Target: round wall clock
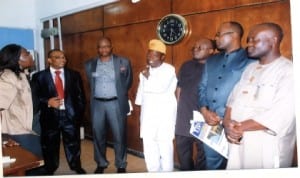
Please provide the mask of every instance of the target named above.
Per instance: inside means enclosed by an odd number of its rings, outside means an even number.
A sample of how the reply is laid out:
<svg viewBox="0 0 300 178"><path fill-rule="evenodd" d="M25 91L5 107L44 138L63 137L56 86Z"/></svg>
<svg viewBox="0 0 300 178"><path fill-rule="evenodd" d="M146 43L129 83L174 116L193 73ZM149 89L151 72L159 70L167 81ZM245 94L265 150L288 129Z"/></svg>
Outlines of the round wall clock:
<svg viewBox="0 0 300 178"><path fill-rule="evenodd" d="M187 22L183 16L176 14L169 14L165 16L159 21L159 22L157 26L157 34L160 40L167 44L174 44L180 41L184 38L188 31L188 26Z"/></svg>

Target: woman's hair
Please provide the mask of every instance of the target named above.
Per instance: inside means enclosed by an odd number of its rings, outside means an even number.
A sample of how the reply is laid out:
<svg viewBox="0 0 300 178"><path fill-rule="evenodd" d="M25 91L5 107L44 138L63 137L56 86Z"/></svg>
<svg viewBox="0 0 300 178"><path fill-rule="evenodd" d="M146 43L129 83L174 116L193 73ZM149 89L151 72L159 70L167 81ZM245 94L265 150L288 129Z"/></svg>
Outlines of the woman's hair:
<svg viewBox="0 0 300 178"><path fill-rule="evenodd" d="M20 72L22 72L22 70L19 65L18 61L20 60L21 50L22 50L22 46L15 44L10 44L8 45L7 45L0 50L0 75L3 73L4 69L9 69L12 71L19 77Z"/></svg>

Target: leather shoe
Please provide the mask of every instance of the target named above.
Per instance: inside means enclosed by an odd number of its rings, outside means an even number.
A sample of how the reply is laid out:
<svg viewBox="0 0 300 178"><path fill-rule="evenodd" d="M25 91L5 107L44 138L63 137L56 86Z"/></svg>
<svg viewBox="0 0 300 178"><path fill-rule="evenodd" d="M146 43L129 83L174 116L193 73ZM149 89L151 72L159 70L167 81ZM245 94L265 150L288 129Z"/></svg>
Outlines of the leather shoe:
<svg viewBox="0 0 300 178"><path fill-rule="evenodd" d="M97 167L94 173L101 174L103 174L105 168L103 167Z"/></svg>
<svg viewBox="0 0 300 178"><path fill-rule="evenodd" d="M126 168L118 168L117 171L117 173L126 173Z"/></svg>
<svg viewBox="0 0 300 178"><path fill-rule="evenodd" d="M83 168L79 168L74 171L78 174L86 174L86 172Z"/></svg>

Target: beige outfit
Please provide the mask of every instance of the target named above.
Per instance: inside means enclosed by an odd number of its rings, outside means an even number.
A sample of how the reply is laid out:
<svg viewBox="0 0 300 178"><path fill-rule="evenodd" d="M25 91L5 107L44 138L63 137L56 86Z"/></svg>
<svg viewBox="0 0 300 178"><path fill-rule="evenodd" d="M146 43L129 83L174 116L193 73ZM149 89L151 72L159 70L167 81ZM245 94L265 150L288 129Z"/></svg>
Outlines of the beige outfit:
<svg viewBox="0 0 300 178"><path fill-rule="evenodd" d="M24 73L20 73L21 79L16 76L15 73L10 70L5 69L3 73L0 76L0 108L5 109L1 111L1 119L2 133L10 134L11 135L28 134L33 133L32 128L33 115L32 102L31 89L28 81Z"/></svg>
<svg viewBox="0 0 300 178"><path fill-rule="evenodd" d="M235 87L228 99L227 106L232 108L231 117L232 119L240 122L251 118L270 130L251 131L245 132L240 145L230 144L229 149L229 155L227 169L246 169L267 168L290 167L292 162L293 152L296 137L295 124L294 92L293 79L293 67L291 61L282 56L271 63L264 65L260 65L258 61L251 64L246 68L240 80Z"/></svg>

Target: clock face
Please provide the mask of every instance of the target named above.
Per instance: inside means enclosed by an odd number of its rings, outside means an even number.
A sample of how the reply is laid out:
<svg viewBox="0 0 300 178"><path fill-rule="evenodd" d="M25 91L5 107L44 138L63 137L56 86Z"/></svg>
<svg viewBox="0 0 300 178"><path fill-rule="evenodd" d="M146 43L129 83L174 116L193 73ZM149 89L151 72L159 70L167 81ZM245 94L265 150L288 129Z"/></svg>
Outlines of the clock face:
<svg viewBox="0 0 300 178"><path fill-rule="evenodd" d="M174 44L178 42L183 39L187 32L187 24L186 20L182 16L175 14L170 14L162 18L158 24L157 29L157 34L158 36L164 43L169 44Z"/></svg>

